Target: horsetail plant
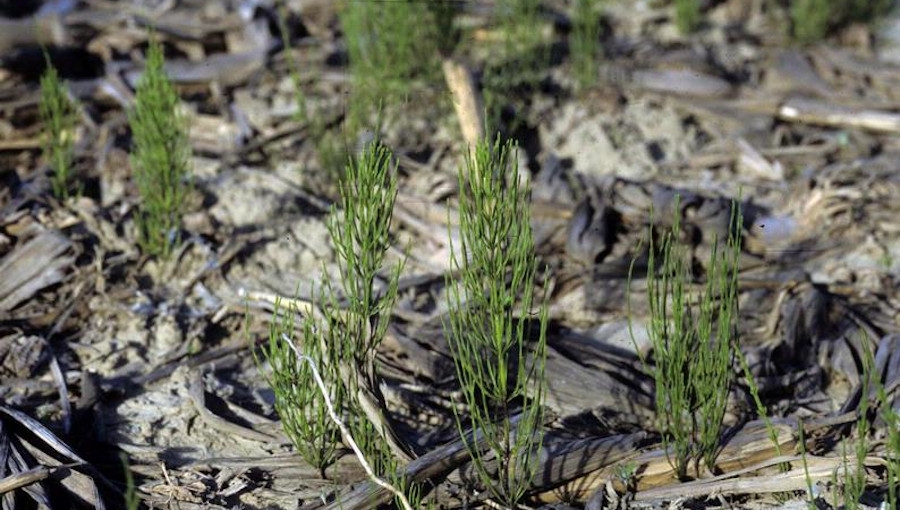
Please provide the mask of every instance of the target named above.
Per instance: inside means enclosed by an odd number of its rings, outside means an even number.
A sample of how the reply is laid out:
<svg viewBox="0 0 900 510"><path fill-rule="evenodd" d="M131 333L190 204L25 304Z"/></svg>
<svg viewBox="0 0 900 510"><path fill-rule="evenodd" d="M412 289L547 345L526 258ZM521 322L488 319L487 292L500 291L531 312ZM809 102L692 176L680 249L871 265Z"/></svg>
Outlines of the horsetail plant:
<svg viewBox="0 0 900 510"><path fill-rule="evenodd" d="M740 349L735 349L735 355L739 363L752 399L754 403L757 414L763 422L770 439L774 447L779 458L783 456L780 442L778 438L778 433L774 426L760 395L759 387L752 373L746 357ZM787 472L791 467L787 462L779 463L779 470L783 473Z"/></svg>
<svg viewBox="0 0 900 510"><path fill-rule="evenodd" d="M340 13L340 20L347 46L353 90L348 121L351 132L355 131L374 113L378 113L384 107L389 107L407 101L416 79L424 79L431 83L439 70L437 43L443 39L436 25L436 19L431 10L431 2L384 1L362 0L347 3Z"/></svg>
<svg viewBox="0 0 900 510"><path fill-rule="evenodd" d="M74 158L73 147L76 116L76 109L47 53L45 52L46 69L40 80L41 92L41 99L39 107L39 113L45 127L45 135L43 149L52 173L51 182L53 193L58 199L63 200L68 197L73 162Z"/></svg>
<svg viewBox="0 0 900 510"><path fill-rule="evenodd" d="M862 339L864 359L863 367L865 380L870 381L870 386L869 390L875 394L875 404L878 409L878 413L884 424L884 453L886 485L885 498L880 508L890 510L897 510L898 506L897 495L900 488L900 417L888 396L888 392L882 380L884 370L879 370L879 363L868 342L868 336L864 329ZM863 455L862 460L858 457L857 462L859 466L864 459Z"/></svg>
<svg viewBox="0 0 900 510"><path fill-rule="evenodd" d="M483 433L487 447L481 450L465 432L462 417L457 414L457 424L478 476L493 498L506 507L514 508L529 486L536 471L537 454L542 443L542 426L547 313L546 300L539 304L540 332L530 357L526 343L534 300L536 263L527 194L528 182L522 183L511 143L501 144L498 138L492 146L485 141L479 142L459 176L459 246L451 246L451 267L460 272L460 282L448 277L449 323L445 325L464 400L469 410L472 426ZM513 412L520 409L519 421L513 420ZM516 314L517 302L521 315Z"/></svg>
<svg viewBox="0 0 900 510"><path fill-rule="evenodd" d="M710 471L715 471L715 461L719 451L719 438L733 375L731 366L736 348L737 288L737 262L741 248L733 227L742 223L736 204L732 208L731 232L725 249L720 251L716 239L708 266L705 289L697 295L690 290L693 278L690 270L691 256L686 246L679 242L680 219L677 213L670 230L663 233L661 246L657 247L651 225L647 281L647 291L650 314L649 335L652 343L654 360L652 364L641 354L642 361L654 377L657 419L668 459L680 480L687 478L688 463L694 459L696 472L699 476L701 458ZM629 331L637 349L635 337L629 319ZM662 259L657 270L657 248ZM633 265L629 275L629 288Z"/></svg>
<svg viewBox="0 0 900 510"><path fill-rule="evenodd" d="M817 497L809 471L807 456L806 440L804 423L802 418L798 418L798 447L800 451L801 459L807 491L807 508L810 510L816 510L816 505L815 501Z"/></svg>
<svg viewBox="0 0 900 510"><path fill-rule="evenodd" d="M496 5L500 42L491 49L489 58L485 63L482 81L488 131L493 132L501 127L503 112L522 90L532 90L537 87L549 62L550 54L540 11L540 2L536 0L497 0ZM508 129L514 130L518 127L520 120L514 117Z"/></svg>
<svg viewBox="0 0 900 510"><path fill-rule="evenodd" d="M600 17L596 9L597 0L575 0L572 17L573 29L569 37L569 47L576 78L580 89L586 89L596 84L598 77L599 68L598 61L600 57Z"/></svg>
<svg viewBox="0 0 900 510"><path fill-rule="evenodd" d="M381 289L376 289L390 243L390 226L397 194L396 168L391 152L378 141L367 143L359 155L351 158L339 187L342 218L334 210L327 225L337 254L344 305L342 314L331 314L329 329L339 334L342 347L340 362L345 368L343 380L350 398L351 417L348 426L377 472L399 487L415 502L421 493L400 475L401 461L412 459L408 447L397 436L390 417L385 413L386 407L377 380L375 354L387 331L391 311L396 303L400 274L406 260L401 260L391 268ZM333 298L331 310L338 308L337 301Z"/></svg>
<svg viewBox="0 0 900 510"><path fill-rule="evenodd" d="M289 13L286 3L282 0L276 1L277 11L277 24L288 69L288 73L291 80L294 94L294 98L297 109L294 116L295 121L301 124L307 122L306 96L303 90L299 64L296 57L291 53L290 36L290 32L287 24Z"/></svg>
<svg viewBox="0 0 900 510"><path fill-rule="evenodd" d="M133 474L128 462L128 457L126 453L120 452L119 458L123 468L125 483L125 487L122 494L123 498L122 502L126 510L139 510L141 501L139 496L137 494L137 490Z"/></svg>
<svg viewBox="0 0 900 510"><path fill-rule="evenodd" d="M700 0L675 0L675 20L678 28L682 34L689 34L697 30L702 21L701 3Z"/></svg>
<svg viewBox="0 0 900 510"><path fill-rule="evenodd" d="M335 365L330 361L338 356L324 350L337 344L319 342L317 329L312 318L307 318L301 325L300 342L296 339L294 310L281 304L279 299L275 304L268 342L262 349L262 354L271 366L271 375L266 378L275 396L275 408L282 421L282 427L302 458L312 466L319 470L321 476L325 478L325 469L336 459L340 442L340 430L328 416L326 398L338 409L343 409L345 392ZM327 381L328 393L319 392L312 383L314 378L313 367L321 367L322 377ZM300 344L310 361L304 364L298 360L291 346L296 343Z"/></svg>
<svg viewBox="0 0 900 510"><path fill-rule="evenodd" d="M301 353L286 335L283 339L287 347L294 352L297 362L309 365L315 384L323 397L327 415L338 428L368 476L376 485L384 488L394 494L402 510L415 510L402 490L377 475L349 429L338 414L340 410L334 406L329 396L329 390L318 370L315 361L308 356Z"/></svg>
<svg viewBox="0 0 900 510"><path fill-rule="evenodd" d="M888 398L886 389L879 379L879 384L877 389L878 401L881 407L880 414L886 425L885 450L887 489L887 497L886 502L889 510L898 510L897 492L900 487L900 417Z"/></svg>
<svg viewBox="0 0 900 510"><path fill-rule="evenodd" d="M411 458L408 448L397 436L380 390L375 359L376 350L386 334L391 310L396 302L399 277L405 261L400 261L390 268L382 286L377 288L391 241L389 230L397 193L396 171L390 151L377 141L366 145L360 154L350 159L340 185L340 203L332 209L327 225L336 254L339 277L338 289L323 276L319 313L309 313L304 317L302 355L307 362L302 364L290 353L294 348L293 323L282 323L276 328L264 353L275 373L271 381L276 397L276 408L285 423L285 429L299 451L320 469L333 460L339 430L329 423L328 405L346 412L344 439L353 438L353 450L364 459L366 469L404 493L398 502L404 506L410 503L417 507L424 495L422 489L401 475L402 462ZM312 394L317 371L328 388L328 393Z"/></svg>
<svg viewBox="0 0 900 510"><path fill-rule="evenodd" d="M869 418L870 400L870 394L875 393L876 398L878 398L877 388L873 388L873 383L879 386L880 380L874 377L874 357L872 352L868 335L864 331L859 340L863 350L861 359L862 365L861 384L856 432L857 436L854 446L855 461L852 470L847 462L846 441L842 443L843 471L844 476L842 493L844 508L848 510L855 510L860 507L860 499L865 491L867 482L866 477L865 463L869 448L868 439L871 426Z"/></svg>
<svg viewBox="0 0 900 510"><path fill-rule="evenodd" d="M146 253L167 258L180 241L180 226L184 201L189 189L191 147L188 138L188 119L179 109L179 99L172 83L165 74L163 48L152 32L151 34L145 69L137 86L134 108L130 110L128 115L133 137L132 167L141 202L137 216L140 243Z"/></svg>

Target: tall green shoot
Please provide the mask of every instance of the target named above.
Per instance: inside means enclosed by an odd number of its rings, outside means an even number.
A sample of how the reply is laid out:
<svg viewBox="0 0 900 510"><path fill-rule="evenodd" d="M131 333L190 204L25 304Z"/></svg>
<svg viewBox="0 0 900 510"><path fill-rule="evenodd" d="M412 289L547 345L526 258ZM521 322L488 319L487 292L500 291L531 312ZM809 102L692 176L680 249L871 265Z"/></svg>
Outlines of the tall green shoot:
<svg viewBox="0 0 900 510"><path fill-rule="evenodd" d="M320 169L324 172L326 188L325 192L330 195L332 190L332 183L338 182L341 178L349 156L346 149L347 143L338 129L329 130L327 124L328 120L319 115L312 115L307 106L307 96L303 89L303 83L300 65L291 47L290 33L288 25L289 12L284 0L279 0L277 4L278 10L278 26L288 73L291 80L296 111L292 117L295 122L306 125L309 138L313 144Z"/></svg>
<svg viewBox="0 0 900 510"><path fill-rule="evenodd" d="M327 225L336 254L339 277L337 288L323 275L320 312L304 318L301 349L306 362L299 366L299 360L287 360L294 345L292 319L276 319L268 348L263 351L275 371L271 381L277 400L276 407L285 423L285 429L299 451L321 470L333 460L338 431L328 422L327 403L345 413L344 426L374 475L399 488L413 504L418 505L424 494L420 487L401 476L402 462L410 457L406 445L401 442L386 411L384 398L380 389L375 358L377 349L386 334L392 309L396 302L399 277L404 260L389 268L385 284L378 286L391 240L389 230L397 193L396 167L389 150L377 141L365 146L360 154L350 159L339 186L340 199L331 212ZM314 395L313 378L318 370L328 391L328 399Z"/></svg>
<svg viewBox="0 0 900 510"><path fill-rule="evenodd" d="M576 0L572 17L573 28L569 41L569 46L576 78L580 88L586 89L594 85L598 80L600 49L600 16L596 10L597 0Z"/></svg>
<svg viewBox="0 0 900 510"><path fill-rule="evenodd" d="M805 43L811 43L823 39L828 31L832 10L830 4L832 0L796 0L791 3L790 14L793 24L793 36L798 42Z"/></svg>
<svg viewBox="0 0 900 510"><path fill-rule="evenodd" d="M875 385L876 401L879 407L879 413L885 425L884 454L886 469L886 501L888 510L898 510L897 494L900 489L900 416L888 396L888 392L882 381L882 374L878 372L872 380ZM867 357L874 358L870 351L865 353ZM877 368L874 359L870 366ZM890 344L881 344L885 346Z"/></svg>
<svg viewBox="0 0 900 510"><path fill-rule="evenodd" d="M792 24L792 34L795 40L805 44L817 42L825 38L831 29L837 29L853 23L869 23L876 22L889 12L894 6L893 0L795 0L790 3L790 16Z"/></svg>
<svg viewBox="0 0 900 510"><path fill-rule="evenodd" d="M763 421L769 437L775 448L776 453L779 457L783 456L778 434L768 414L767 408L762 401L758 385L751 371L748 363L746 357L740 349L736 349L735 354L739 363L752 398L754 403L757 414ZM789 471L790 467L789 463L779 463L779 470L783 473Z"/></svg>
<svg viewBox="0 0 900 510"><path fill-rule="evenodd" d="M522 89L532 90L536 88L549 61L548 43L545 39L542 21L539 10L540 4L539 0L497 0L496 9L501 40L490 52L490 57L485 64L482 80L487 121L487 131L492 132L500 129L502 109L510 105L510 100ZM519 120L515 119L509 129L515 129Z"/></svg>
<svg viewBox="0 0 900 510"><path fill-rule="evenodd" d="M139 510L141 501L139 496L137 495L137 491L134 476L128 462L128 455L124 452L120 452L119 457L123 467L125 480L125 489L123 492L123 503L126 510Z"/></svg>
<svg viewBox="0 0 900 510"><path fill-rule="evenodd" d="M853 471L848 474L845 466L844 498L845 508L852 510L859 508L859 500L866 488L866 479L865 462L868 455L868 436L870 432L869 408L874 372L874 360L868 336L864 332L860 339L863 351L862 362L863 370L861 375L862 385L858 409L857 430L857 439L855 443L855 465Z"/></svg>
<svg viewBox="0 0 900 510"><path fill-rule="evenodd" d="M281 420L285 433L303 459L318 470L324 479L326 467L336 460L338 446L340 442L340 429L329 419L324 395L315 387L312 363L320 369L329 391L328 397L336 409L343 409L345 391L333 360L337 358L334 352L326 352L335 347L336 343L320 342L318 335L324 334L311 317L305 318L301 327L300 342L296 341L294 311L277 300L270 327L268 343L262 347L262 354L271 366L271 375L266 378L275 396L275 408ZM311 362L304 363L297 359L291 346L298 343Z"/></svg>
<svg viewBox="0 0 900 510"><path fill-rule="evenodd" d="M701 4L699 0L675 0L675 18L677 27L682 34L689 34L697 30L701 24L702 18Z"/></svg>
<svg viewBox="0 0 900 510"><path fill-rule="evenodd" d="M883 386L878 387L878 399L881 406L881 415L886 425L885 449L887 486L887 501L889 510L898 510L897 493L900 488L900 417L897 412L891 405Z"/></svg>
<svg viewBox="0 0 900 510"><path fill-rule="evenodd" d="M429 2L360 0L345 3L340 14L340 19L348 50L353 87L349 119L350 131L354 131L367 123L369 117L382 107L390 107L407 100L412 92L414 80L422 78L431 83L439 70L437 55L439 36Z"/></svg>
<svg viewBox="0 0 900 510"><path fill-rule="evenodd" d="M52 172L51 183L53 193L58 199L63 200L68 197L72 178L72 167L74 159L73 146L75 133L76 115L76 109L47 53L45 52L46 69L40 80L41 94L39 113L45 127L43 149L45 157Z"/></svg>
<svg viewBox="0 0 900 510"><path fill-rule="evenodd" d="M662 244L658 248L651 225L648 267L647 288L650 316L649 332L654 354L653 365L642 356L642 360L654 377L657 415L663 442L669 461L679 478L686 479L689 461L695 460L696 471L699 476L699 459L703 459L708 469L715 472L715 460L719 452L719 438L733 375L731 366L736 348L737 290L737 262L740 251L740 242L734 230L742 221L738 206L734 203L731 221L732 229L725 249L720 252L716 239L708 266L705 290L695 294L690 289L693 279L690 268L691 258L686 246L679 242L680 218L676 215L671 228L662 234ZM632 332L632 341L637 345Z"/></svg>
<svg viewBox="0 0 900 510"><path fill-rule="evenodd" d="M534 303L536 261L527 194L527 183L522 183L511 143L501 144L498 138L492 146L483 140L467 158L465 169L459 176L459 219L460 245L451 247L451 266L459 271L461 281L447 280L450 309L449 328L445 324L465 404L469 409L472 426L483 433L488 447L480 449L467 436L462 418L457 416L458 427L472 458L475 471L492 496L512 509L523 496L535 474L538 449L542 443L542 428L547 309L545 302L539 304L540 333L530 357L526 341L530 327L527 318L516 315L516 303L524 316L530 314ZM513 412L522 409L518 422L513 420Z"/></svg>
<svg viewBox="0 0 900 510"><path fill-rule="evenodd" d="M130 110L128 115L133 137L132 169L141 200L137 216L140 243L146 254L168 257L180 242L180 227L185 199L190 187L190 163L191 149L188 138L188 120L179 108L179 98L172 83L165 74L163 49L155 34L151 34L145 69L137 86L135 107Z"/></svg>
<svg viewBox="0 0 900 510"><path fill-rule="evenodd" d="M801 458L807 490L807 506L809 510L815 510L816 506L815 501L816 497L812 480L809 471L807 456L806 440L804 423L801 417L798 420L798 446L800 450Z"/></svg>
<svg viewBox="0 0 900 510"><path fill-rule="evenodd" d="M288 17L288 10L284 0L280 0L277 2L278 12L278 28L289 73L292 83L294 93L294 97L297 109L294 115L294 120L301 123L307 122L306 100L306 96L303 91L300 71L300 67L297 60L291 52L290 33L287 23Z"/></svg>
<svg viewBox="0 0 900 510"><path fill-rule="evenodd" d="M389 230L397 194L397 175L392 153L376 140L366 145L358 156L351 159L340 185L340 216L335 208L327 225L337 254L342 298L345 302L339 314L336 294L332 291L328 326L332 340L342 345L333 362L342 365L343 380L349 397L350 416L348 427L378 474L398 486L415 502L422 492L400 475L401 462L410 457L407 445L401 442L386 411L380 389L375 361L376 351L386 335L392 310L396 302L399 278L405 261L400 261L390 268L384 286L378 290L379 275L384 268L386 255L391 243Z"/></svg>

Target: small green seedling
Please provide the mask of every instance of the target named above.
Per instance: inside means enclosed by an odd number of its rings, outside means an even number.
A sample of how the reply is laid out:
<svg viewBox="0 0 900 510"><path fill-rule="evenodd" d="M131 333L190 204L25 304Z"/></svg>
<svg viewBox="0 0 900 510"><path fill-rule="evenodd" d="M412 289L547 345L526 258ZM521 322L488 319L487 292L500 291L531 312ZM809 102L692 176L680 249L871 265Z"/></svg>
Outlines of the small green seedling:
<svg viewBox="0 0 900 510"><path fill-rule="evenodd" d="M702 18L701 5L700 0L675 0L675 15L676 25L682 34L689 34L695 31L699 28Z"/></svg>
<svg viewBox="0 0 900 510"><path fill-rule="evenodd" d="M615 468L615 474L617 479L622 483L625 488L625 490L630 492L634 490L635 475L636 475L638 465L634 461L621 464L617 464Z"/></svg>
<svg viewBox="0 0 900 510"><path fill-rule="evenodd" d="M340 431L328 416L325 396L315 387L312 363L321 370L322 376L327 382L330 393L329 397L335 408L339 409L343 407L345 396L344 388L327 352L323 352L323 343L319 341L318 334L312 318L307 318L302 322L299 341L295 342L295 316L293 310L284 308L280 301L276 301L268 342L262 349L262 354L271 367L271 374L267 380L275 396L275 408L282 421L282 427L302 458L319 471L321 476L325 478L325 469L336 460L340 441ZM298 343L310 359L310 363L300 363L291 347L292 342Z"/></svg>
<svg viewBox="0 0 900 510"><path fill-rule="evenodd" d="M137 494L136 486L133 475L128 463L128 456L123 452L121 452L119 457L123 467L125 479L125 489L123 493L123 502L126 510L139 510L140 506L140 498Z"/></svg>
<svg viewBox="0 0 900 510"><path fill-rule="evenodd" d="M894 4L893 0L793 0L790 5L790 15L792 26L792 34L795 40L803 44L814 43L823 39L827 36L830 30L846 26L852 23L871 23L877 21L890 11Z"/></svg>
<svg viewBox="0 0 900 510"><path fill-rule="evenodd" d="M382 107L388 108L406 101L410 97L416 80L424 80L428 83L434 83L439 70L438 47L440 30L437 25L429 2L387 2L371 0L346 2L340 14L340 19L348 51L353 90L351 97L347 131L353 132L368 123L371 117L380 111Z"/></svg>
<svg viewBox="0 0 900 510"><path fill-rule="evenodd" d="M576 0L572 17L573 29L569 39L569 47L575 76L581 89L586 89L596 84L598 79L600 51L600 16L596 9L599 0Z"/></svg>
<svg viewBox="0 0 900 510"><path fill-rule="evenodd" d="M544 376L547 314L546 300L539 304L538 317L540 332L530 355L527 348L528 320L534 301L536 264L528 201L527 183L522 183L511 144L500 144L499 137L493 146L484 141L478 144L459 177L459 222L460 244L451 244L451 266L460 272L460 281L447 278L450 318L445 327L465 403L468 407L473 428L482 431L488 446L484 451L475 445L466 433L462 417L457 415L458 427L472 458L476 473L491 495L508 508L515 508L529 486L535 473L538 452L542 442ZM520 409L519 421L513 421L513 412ZM517 302L523 316L517 316L514 309Z"/></svg>
<svg viewBox="0 0 900 510"><path fill-rule="evenodd" d="M41 118L45 127L44 140L44 153L52 172L51 182L53 193L58 199L63 200L69 196L72 175L72 167L74 159L73 146L75 133L76 113L76 108L60 79L57 71L50 61L49 56L45 51L46 69L40 80L41 90L41 100L39 108Z"/></svg>
<svg viewBox="0 0 900 510"><path fill-rule="evenodd" d="M686 479L689 461L694 460L698 477L702 458L709 470L715 472L715 460L718 454L721 429L733 376L732 363L736 350L737 290L737 263L740 252L739 240L732 227L725 249L720 250L716 241L709 261L704 291L692 293L691 255L680 241L680 219L677 214L670 230L663 233L661 246L657 245L651 225L647 282L647 291L650 314L649 335L652 343L654 359L652 366L642 353L642 361L654 377L657 415L664 446L671 465L680 479ZM732 209L731 226L740 225L742 220L735 203ZM635 348L639 351L629 320L629 329ZM663 258L657 268L658 255Z"/></svg>
<svg viewBox="0 0 900 510"><path fill-rule="evenodd" d="M191 149L188 137L188 120L179 107L179 99L172 83L165 74L163 48L152 33L145 68L137 87L135 107L128 112L133 139L132 165L134 178L141 198L137 219L139 234L139 243L147 254L168 257L180 242L180 226L186 197L190 188L190 163Z"/></svg>
<svg viewBox="0 0 900 510"><path fill-rule="evenodd" d="M497 0L496 5L496 14L498 29L501 35L500 42L492 47L484 68L482 84L486 113L487 132L500 131L504 109L518 106L517 96L521 96L520 90L536 90L549 62L548 43L545 39L542 21L539 10L540 4L539 0ZM508 128L512 132L521 125L522 119L514 117Z"/></svg>

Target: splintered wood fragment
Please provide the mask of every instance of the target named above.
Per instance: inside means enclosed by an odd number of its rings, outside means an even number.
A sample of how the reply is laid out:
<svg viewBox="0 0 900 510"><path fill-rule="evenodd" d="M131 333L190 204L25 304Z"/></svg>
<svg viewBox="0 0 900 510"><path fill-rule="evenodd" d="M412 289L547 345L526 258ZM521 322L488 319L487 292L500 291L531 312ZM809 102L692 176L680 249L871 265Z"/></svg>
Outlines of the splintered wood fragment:
<svg viewBox="0 0 900 510"><path fill-rule="evenodd" d="M444 59L442 66L444 76L453 99L454 108L458 118L464 139L469 147L473 149L479 141L485 138L485 127L483 101L472 74L466 66L451 59Z"/></svg>
<svg viewBox="0 0 900 510"><path fill-rule="evenodd" d="M663 449L659 447L623 459L610 456L605 458L605 463L599 467L592 465L590 469L582 469L583 474L579 476L570 476L568 480L551 491L546 491L537 495L539 500L546 503L559 502L564 495L570 501L585 501L598 490L601 490L608 481L616 479L616 467L626 464L633 466L636 474L635 482L637 493L675 486L679 488L683 485L678 479ZM723 448L717 460L717 468L733 477L734 472L761 463L778 456L778 451L769 437L769 433L761 422L751 422L733 436ZM792 451L794 445L793 430L789 424L774 424L781 451Z"/></svg>
<svg viewBox="0 0 900 510"><path fill-rule="evenodd" d="M778 110L778 116L783 120L835 127L854 127L877 132L888 133L900 133L900 114L867 109L846 107L812 99L795 98L787 100Z"/></svg>
<svg viewBox="0 0 900 510"><path fill-rule="evenodd" d="M758 150L742 137L737 139L736 145L740 151L740 155L738 159L738 165L739 169L750 175L771 181L780 182L784 180L784 170L781 164L777 160L773 162L768 161L759 150Z"/></svg>

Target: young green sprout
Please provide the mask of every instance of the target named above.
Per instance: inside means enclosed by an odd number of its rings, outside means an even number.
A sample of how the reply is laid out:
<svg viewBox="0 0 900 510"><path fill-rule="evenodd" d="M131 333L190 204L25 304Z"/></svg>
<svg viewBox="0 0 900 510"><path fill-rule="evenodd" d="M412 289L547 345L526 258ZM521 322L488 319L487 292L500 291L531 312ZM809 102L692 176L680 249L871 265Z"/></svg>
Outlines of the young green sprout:
<svg viewBox="0 0 900 510"><path fill-rule="evenodd" d="M594 85L598 80L600 49L600 16L595 7L599 0L576 0L572 17L573 29L569 39L569 47L576 78L581 89L586 89Z"/></svg>
<svg viewBox="0 0 900 510"><path fill-rule="evenodd" d="M675 0L675 17L677 25L682 34L689 34L697 30L702 20L701 4L699 0Z"/></svg>
<svg viewBox="0 0 900 510"><path fill-rule="evenodd" d="M293 316L280 317L277 309L268 347L262 351L274 371L270 382L276 397L276 408L284 423L285 430L302 456L322 472L335 459L337 439L343 434L373 479L390 484L399 504L419 508L424 494L421 487L402 476L402 462L410 459L408 447L400 440L387 413L378 381L376 352L387 332L391 312L396 302L399 277L405 261L384 268L391 241L389 230L397 193L396 169L392 153L377 141L366 145L360 154L350 159L340 184L340 200L331 213L327 225L335 249L339 274L338 290L323 275L319 302L321 316L304 318L300 347L306 363L299 363L296 353ZM347 417L338 427L329 406L346 413ZM386 285L380 290L377 285L385 268L389 274ZM314 381L328 389L316 392Z"/></svg>
<svg viewBox="0 0 900 510"><path fill-rule="evenodd" d="M52 171L51 182L53 193L58 199L63 200L69 196L73 159L73 147L76 116L76 109L59 77L57 70L50 61L49 55L45 53L46 69L40 80L41 90L40 115L45 127L44 154Z"/></svg>
<svg viewBox="0 0 900 510"><path fill-rule="evenodd" d="M179 99L173 85L165 73L163 49L152 32L145 69L137 86L135 107L128 114L133 137L132 165L134 178L142 201L137 216L140 243L146 254L168 257L180 241L180 228L185 199L190 188L190 163L191 149L188 138L188 121L179 108Z"/></svg>
<svg viewBox="0 0 900 510"><path fill-rule="evenodd" d="M528 187L519 174L511 143L501 144L498 139L492 146L485 142L479 143L459 177L459 213L460 245L451 247L451 266L460 272L460 282L447 278L450 319L445 326L465 402L468 407L473 428L482 431L488 446L486 450L479 449L468 439L462 417L457 416L457 422L479 478L492 496L509 508L515 508L529 486L535 473L538 452L542 443L544 377L547 313L546 302L540 302L538 337L530 350L527 345L530 313L534 304L536 264L527 193ZM520 413L518 421L512 418L515 411Z"/></svg>
<svg viewBox="0 0 900 510"><path fill-rule="evenodd" d="M700 458L712 472L719 449L720 435L733 375L731 366L736 348L737 290L737 262L740 251L739 240L733 231L742 221L738 206L734 203L731 218L732 232L723 250L715 240L707 272L704 290L698 293L692 292L691 256L688 249L679 241L680 219L676 214L671 230L662 233L662 246L657 246L651 226L650 235L647 286L650 315L649 333L653 349L654 361L652 365L642 356L643 362L655 379L656 406L659 426L667 456L678 477L685 480L690 460L694 460L698 476ZM658 255L663 258L657 268Z"/></svg>
<svg viewBox="0 0 900 510"><path fill-rule="evenodd" d="M328 416L326 396L337 409L343 408L345 392L328 352L323 352L323 344L316 335L321 334L314 325L312 318L306 318L302 324L298 342L296 340L294 311L277 300L270 329L268 343L263 346L262 353L271 366L271 373L267 381L275 396L275 408L282 421L282 427L302 458L319 471L321 476L325 478L325 470L337 457L337 448L340 443L340 431ZM312 384L314 376L313 369L318 366L328 382L328 393L322 393ZM306 363L299 362L292 347L296 343L300 344L310 361Z"/></svg>
<svg viewBox="0 0 900 510"><path fill-rule="evenodd" d="M441 39L440 30L447 30L437 26L437 19L429 2L422 2L361 0L349 2L341 12L340 17L348 52L353 88L349 116L349 129L352 133L368 122L374 113L407 100L417 79L434 82L439 69L438 44Z"/></svg>

